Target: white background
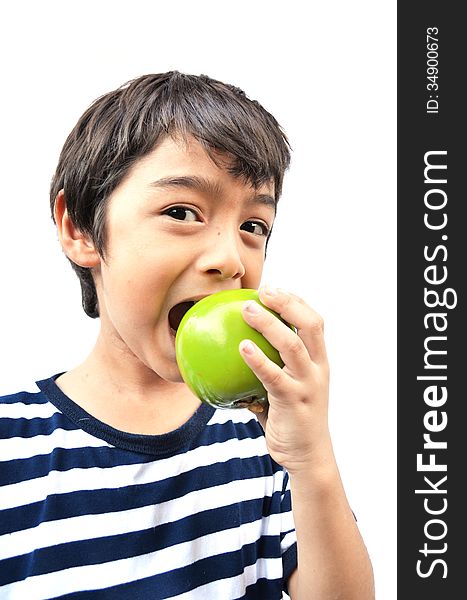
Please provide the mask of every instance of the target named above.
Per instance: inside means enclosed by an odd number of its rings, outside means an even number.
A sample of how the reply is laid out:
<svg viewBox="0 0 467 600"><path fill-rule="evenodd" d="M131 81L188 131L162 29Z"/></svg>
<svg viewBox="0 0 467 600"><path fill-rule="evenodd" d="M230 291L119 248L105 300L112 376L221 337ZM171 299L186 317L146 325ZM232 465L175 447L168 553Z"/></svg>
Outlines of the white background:
<svg viewBox="0 0 467 600"><path fill-rule="evenodd" d="M73 367L88 354L99 324L83 315L78 281L61 252L49 213L48 187L65 137L91 101L137 75L174 69L195 74L204 73L242 88L275 115L287 133L293 148L292 164L286 178L262 281L298 293L324 317L332 377L330 419L336 454L347 493L373 562L378 600L394 600L396 596L396 142L396 3L387 1L282 2L277 0L195 1L57 1L3 2L0 11L2 71L1 115L2 119L1 278L0 310L1 346L0 395L14 392L36 380Z"/></svg>

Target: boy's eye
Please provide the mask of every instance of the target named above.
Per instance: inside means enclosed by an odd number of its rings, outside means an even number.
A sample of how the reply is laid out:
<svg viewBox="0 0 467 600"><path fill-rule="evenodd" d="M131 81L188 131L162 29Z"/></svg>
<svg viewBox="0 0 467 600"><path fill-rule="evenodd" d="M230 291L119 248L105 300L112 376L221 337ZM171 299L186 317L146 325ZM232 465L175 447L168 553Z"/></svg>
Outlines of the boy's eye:
<svg viewBox="0 0 467 600"><path fill-rule="evenodd" d="M164 213L173 218L178 220L187 221L193 222L198 220L197 215L195 211L186 207L180 206L176 206L168 209Z"/></svg>
<svg viewBox="0 0 467 600"><path fill-rule="evenodd" d="M263 223L254 221L248 221L241 225L241 229L250 232L254 234L263 236L267 236L269 232L269 228Z"/></svg>

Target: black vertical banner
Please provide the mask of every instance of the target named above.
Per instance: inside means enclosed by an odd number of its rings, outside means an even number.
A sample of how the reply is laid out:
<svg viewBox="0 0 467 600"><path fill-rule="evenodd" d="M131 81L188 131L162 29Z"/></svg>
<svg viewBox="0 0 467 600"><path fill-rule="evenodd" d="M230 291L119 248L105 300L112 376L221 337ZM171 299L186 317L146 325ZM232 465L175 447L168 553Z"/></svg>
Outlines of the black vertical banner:
<svg viewBox="0 0 467 600"><path fill-rule="evenodd" d="M467 233L467 195L463 181L467 172L467 142L465 81L467 31L459 10L463 3L426 1L418 3L398 3L398 162L398 533L398 600L453 600L467 597L466 527L467 515L467 410L467 328L466 323Z"/></svg>

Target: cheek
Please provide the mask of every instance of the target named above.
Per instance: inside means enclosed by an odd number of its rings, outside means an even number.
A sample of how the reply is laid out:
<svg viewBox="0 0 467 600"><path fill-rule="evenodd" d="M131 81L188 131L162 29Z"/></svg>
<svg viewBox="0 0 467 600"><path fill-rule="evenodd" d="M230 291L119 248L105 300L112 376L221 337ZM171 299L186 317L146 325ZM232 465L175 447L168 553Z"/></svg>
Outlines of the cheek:
<svg viewBox="0 0 467 600"><path fill-rule="evenodd" d="M131 310L143 317L154 318L157 314L165 300L165 296L178 275L185 270L188 264L192 264L192 243L189 248L181 244L174 244L172 240L163 239L163 235L158 235L158 244L154 243L152 235L150 241L146 241L149 236L141 235L139 240L133 240L127 244L122 244L118 248L118 252L112 254L106 269L102 274L104 290L109 302L120 310ZM144 243L141 238L145 239Z"/></svg>
<svg viewBox="0 0 467 600"><path fill-rule="evenodd" d="M244 287L248 287L256 289L259 287L262 275L264 264L264 257L260 257L259 253L255 253L255 255L248 258L246 262L246 272L244 280Z"/></svg>
<svg viewBox="0 0 467 600"><path fill-rule="evenodd" d="M158 303L162 303L161 293L165 288L166 270L160 268L160 262L147 260L144 255L138 256L134 255L131 257L127 256L118 261L114 259L107 267L102 270L102 291L104 300L111 319L116 318L120 321L124 320L135 324L152 318L159 308Z"/></svg>

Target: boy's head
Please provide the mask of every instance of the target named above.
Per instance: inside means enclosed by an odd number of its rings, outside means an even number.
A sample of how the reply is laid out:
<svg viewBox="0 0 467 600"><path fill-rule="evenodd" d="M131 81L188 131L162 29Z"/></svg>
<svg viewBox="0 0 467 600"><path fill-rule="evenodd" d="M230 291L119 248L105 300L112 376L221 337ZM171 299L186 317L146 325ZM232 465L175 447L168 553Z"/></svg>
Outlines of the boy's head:
<svg viewBox="0 0 467 600"><path fill-rule="evenodd" d="M107 215L108 199L142 158L148 155L167 138L187 142L192 138L202 146L213 162L233 176L257 188L266 183L272 182L276 204L280 196L284 173L290 162L289 144L276 119L256 101L248 99L243 91L235 87L212 79L204 75L195 76L174 72L142 76L97 99L83 114L65 142L51 186L50 198L53 217L57 196L62 190L69 218L76 228L89 238L101 257L105 260L107 244ZM95 283L91 269L77 264L69 259L81 282L83 306L86 314L94 318L100 316Z"/></svg>

